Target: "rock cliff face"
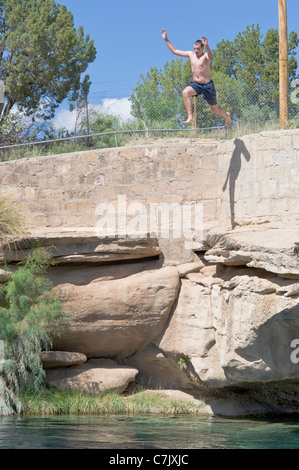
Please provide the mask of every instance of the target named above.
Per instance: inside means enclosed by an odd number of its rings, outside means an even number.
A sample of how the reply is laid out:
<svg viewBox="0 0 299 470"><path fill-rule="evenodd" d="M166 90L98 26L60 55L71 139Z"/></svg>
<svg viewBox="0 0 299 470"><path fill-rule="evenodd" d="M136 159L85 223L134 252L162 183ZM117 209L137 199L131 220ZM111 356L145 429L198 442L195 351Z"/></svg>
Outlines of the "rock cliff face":
<svg viewBox="0 0 299 470"><path fill-rule="evenodd" d="M61 327L59 338L54 338L54 351L43 358L49 384L64 388L83 389L93 393L109 388L121 392L134 385L185 391L205 401L207 412L231 415L264 412L299 412L299 192L298 187L299 131L285 131L251 136L230 142L203 144L208 151L206 162L203 154L195 158L197 179L195 183L188 156L184 158L190 172L181 173L183 178L193 181L193 191L176 183L177 191L191 202L203 201L203 229L200 233L192 232L187 244L186 239L147 234L142 237L99 236L91 227L51 227L47 230L31 227L18 252L11 252L3 246L0 256L7 262L23 259L37 240L50 248L57 264L48 273L71 321ZM149 188L160 170L166 179L166 160L162 160L163 148L147 148L147 164L151 170L159 163L157 172L146 183ZM170 157L169 166L182 169L182 147L180 143L178 157L174 157L176 145L164 152ZM114 161L126 163L129 158L133 168L139 167L140 149L135 159L128 148ZM95 161L90 153L80 157L82 161ZM154 200L153 193L149 192L147 203ZM69 156L67 162L71 175L71 160ZM168 174L169 181L173 182L173 173ZM211 154L213 145L217 159ZM138 224L142 213L138 208ZM289 180L284 169L287 163ZM160 185L160 200L164 196ZM129 182L131 192L134 181ZM6 272L1 281L8 278ZM203 173L207 179L201 180Z"/></svg>
<svg viewBox="0 0 299 470"><path fill-rule="evenodd" d="M213 264L206 260L209 256L209 251L197 254L197 261L177 266L159 267L158 262L145 262L138 265L139 272L131 274L132 265L127 265L122 278L115 278L117 267L103 268L98 267L90 281L83 285L68 282L68 275L64 269L64 281L56 286L67 312L71 314L71 323L62 328L54 344L55 350L77 351L87 355L87 365L92 358L112 358L120 365L136 369L135 383L150 388L180 389L202 397L218 413L234 413L298 411L297 395L299 380L298 363L292 360L292 342L297 338L299 330L299 277L290 279L264 269L241 266L227 266L221 263ZM55 384L54 378L49 377L49 383ZM53 271L50 277L55 280L56 276ZM69 275L74 276L73 268Z"/></svg>

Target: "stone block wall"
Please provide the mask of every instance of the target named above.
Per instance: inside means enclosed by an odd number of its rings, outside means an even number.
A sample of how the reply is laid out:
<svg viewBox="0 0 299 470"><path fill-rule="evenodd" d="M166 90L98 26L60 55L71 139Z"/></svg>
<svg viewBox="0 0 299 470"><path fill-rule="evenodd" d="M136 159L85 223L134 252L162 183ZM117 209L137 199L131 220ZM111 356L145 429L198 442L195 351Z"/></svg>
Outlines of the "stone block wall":
<svg viewBox="0 0 299 470"><path fill-rule="evenodd" d="M146 204L163 202L180 203L184 200L200 200L204 198L205 184L199 184L199 175L202 169L213 175L216 163L216 153L217 143L159 145L117 148L34 158L0 163L1 195L7 195L23 205L28 230L41 227L62 228L94 227L97 221L96 208L102 202L116 201L119 195L126 196L127 202L138 201ZM214 208L209 216L214 217Z"/></svg>
<svg viewBox="0 0 299 470"><path fill-rule="evenodd" d="M217 150L218 173L219 179L217 204L218 202L217 215L220 225L227 227L230 220L231 227L255 224L270 224L274 226L298 226L299 216L299 130L280 130L282 131L264 132L254 135L248 135L241 138L219 143Z"/></svg>
<svg viewBox="0 0 299 470"><path fill-rule="evenodd" d="M95 150L52 156L47 156L0 163L0 194L9 196L15 201L21 204L28 231L50 230L55 231L88 229L93 230L99 222L98 204L111 203L116 211L125 210L117 204L121 195L127 205L134 203L138 210L138 202L148 212L151 205L164 203L182 205L192 203L202 203L204 233L219 226L228 229L239 225L262 224L298 224L299 180L299 130L289 130L262 133L225 141L186 140L179 143L159 143L151 145ZM202 247L202 240L196 239L193 248Z"/></svg>

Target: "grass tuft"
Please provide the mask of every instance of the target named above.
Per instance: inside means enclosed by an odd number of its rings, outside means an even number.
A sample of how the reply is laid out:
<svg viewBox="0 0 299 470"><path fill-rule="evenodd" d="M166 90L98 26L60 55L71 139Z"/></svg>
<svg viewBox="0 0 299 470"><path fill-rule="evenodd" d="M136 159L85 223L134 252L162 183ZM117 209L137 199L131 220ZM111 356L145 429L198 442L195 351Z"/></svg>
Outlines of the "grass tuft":
<svg viewBox="0 0 299 470"><path fill-rule="evenodd" d="M153 413L176 414L192 414L201 412L201 406L192 404L182 400L175 400L165 396L162 392L153 394L143 391L127 396L108 391L95 395L74 391L64 391L53 388L45 388L39 393L29 390L20 392L20 397L23 407L22 413L26 415L89 415L112 414L144 414Z"/></svg>
<svg viewBox="0 0 299 470"><path fill-rule="evenodd" d="M25 230L24 227L24 223L20 207L15 204L11 201L9 197L4 196L0 196L0 242L6 245L10 249L12 243L11 240L15 237L24 234Z"/></svg>

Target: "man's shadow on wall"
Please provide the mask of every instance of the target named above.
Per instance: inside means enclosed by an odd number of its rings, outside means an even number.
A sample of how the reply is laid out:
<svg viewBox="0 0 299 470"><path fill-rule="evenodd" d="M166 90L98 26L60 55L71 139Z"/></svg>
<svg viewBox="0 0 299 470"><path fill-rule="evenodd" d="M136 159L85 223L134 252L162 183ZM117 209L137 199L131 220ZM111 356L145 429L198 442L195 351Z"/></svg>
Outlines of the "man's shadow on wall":
<svg viewBox="0 0 299 470"><path fill-rule="evenodd" d="M235 199L235 191L236 181L238 177L239 173L241 169L241 155L243 154L246 160L249 161L251 157L243 141L237 138L234 141L235 148L232 155L227 175L226 180L223 186L223 191L225 191L229 181L229 196L230 202L231 224L232 228L236 227L235 226L235 213L234 209Z"/></svg>

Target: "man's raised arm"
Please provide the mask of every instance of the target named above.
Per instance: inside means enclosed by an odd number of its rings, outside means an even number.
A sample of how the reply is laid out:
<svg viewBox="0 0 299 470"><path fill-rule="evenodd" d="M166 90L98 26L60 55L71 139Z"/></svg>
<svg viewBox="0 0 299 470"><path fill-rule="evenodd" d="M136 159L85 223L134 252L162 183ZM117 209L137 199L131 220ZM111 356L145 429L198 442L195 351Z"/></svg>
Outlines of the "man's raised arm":
<svg viewBox="0 0 299 470"><path fill-rule="evenodd" d="M213 62L214 58L213 54L208 44L208 41L206 37L204 36L202 36L202 41L205 47L206 51L206 55L209 61L212 62Z"/></svg>
<svg viewBox="0 0 299 470"><path fill-rule="evenodd" d="M190 52L189 51L185 51L177 50L168 39L166 31L163 29L161 30L162 36L162 37L165 41L168 47L173 54L183 57L189 57Z"/></svg>

